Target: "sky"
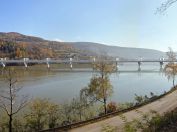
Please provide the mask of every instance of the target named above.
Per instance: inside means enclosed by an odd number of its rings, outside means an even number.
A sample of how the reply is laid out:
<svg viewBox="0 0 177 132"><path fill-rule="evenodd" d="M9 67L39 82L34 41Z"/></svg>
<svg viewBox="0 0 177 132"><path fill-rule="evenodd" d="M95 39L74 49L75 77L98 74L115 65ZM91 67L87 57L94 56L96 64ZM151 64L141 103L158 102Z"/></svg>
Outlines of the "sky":
<svg viewBox="0 0 177 132"><path fill-rule="evenodd" d="M170 7L163 15L159 13L157 14L155 13L157 8L167 0L0 0L0 32L18 32L26 35L30 35L45 38L43 39L62 41L70 41L72 42L81 41L103 43L103 44L119 46L125 47L129 47L146 48L155 49L163 51L167 51L168 47L172 47L177 52L177 2Z"/></svg>

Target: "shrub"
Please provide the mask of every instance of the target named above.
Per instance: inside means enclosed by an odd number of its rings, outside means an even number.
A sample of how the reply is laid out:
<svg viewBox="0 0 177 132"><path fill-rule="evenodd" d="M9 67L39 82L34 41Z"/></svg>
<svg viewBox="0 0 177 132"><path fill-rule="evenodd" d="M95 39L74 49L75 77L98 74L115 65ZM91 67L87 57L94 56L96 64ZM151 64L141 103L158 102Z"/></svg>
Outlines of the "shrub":
<svg viewBox="0 0 177 132"><path fill-rule="evenodd" d="M117 106L115 102L110 102L107 106L107 113L111 113L116 111L117 110Z"/></svg>

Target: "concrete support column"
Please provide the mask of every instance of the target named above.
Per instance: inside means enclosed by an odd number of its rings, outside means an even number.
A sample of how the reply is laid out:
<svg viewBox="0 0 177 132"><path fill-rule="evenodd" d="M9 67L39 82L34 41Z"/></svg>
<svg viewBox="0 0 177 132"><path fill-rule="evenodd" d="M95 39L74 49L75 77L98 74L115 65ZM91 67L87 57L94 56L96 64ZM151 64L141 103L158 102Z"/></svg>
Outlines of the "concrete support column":
<svg viewBox="0 0 177 132"><path fill-rule="evenodd" d="M73 59L71 57L69 61L70 61L70 68L72 71L73 67L72 63Z"/></svg>
<svg viewBox="0 0 177 132"><path fill-rule="evenodd" d="M4 61L6 61L6 58L1 58L0 60L1 64L3 67L4 69L6 66Z"/></svg>
<svg viewBox="0 0 177 132"><path fill-rule="evenodd" d="M139 58L138 65L138 71L142 71L141 70L142 58Z"/></svg>
<svg viewBox="0 0 177 132"><path fill-rule="evenodd" d="M93 71L95 71L95 62L96 60L94 56L92 66Z"/></svg>
<svg viewBox="0 0 177 132"><path fill-rule="evenodd" d="M49 64L50 58L46 58L46 62L48 70L50 67L50 62Z"/></svg>
<svg viewBox="0 0 177 132"><path fill-rule="evenodd" d="M24 62L25 69L26 68L28 67L27 62L29 59L30 58L23 58Z"/></svg>
<svg viewBox="0 0 177 132"><path fill-rule="evenodd" d="M164 59L165 58L160 58L160 69L163 69Z"/></svg>
<svg viewBox="0 0 177 132"><path fill-rule="evenodd" d="M116 71L118 71L118 64L119 58L116 58Z"/></svg>

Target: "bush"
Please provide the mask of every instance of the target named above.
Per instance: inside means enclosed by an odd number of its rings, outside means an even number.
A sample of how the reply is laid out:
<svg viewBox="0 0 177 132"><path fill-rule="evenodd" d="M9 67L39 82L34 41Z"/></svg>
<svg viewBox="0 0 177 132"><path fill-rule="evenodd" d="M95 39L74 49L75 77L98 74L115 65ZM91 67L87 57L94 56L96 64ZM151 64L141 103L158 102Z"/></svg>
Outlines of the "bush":
<svg viewBox="0 0 177 132"><path fill-rule="evenodd" d="M116 111L117 110L117 106L115 102L110 102L107 106L107 113L111 113Z"/></svg>

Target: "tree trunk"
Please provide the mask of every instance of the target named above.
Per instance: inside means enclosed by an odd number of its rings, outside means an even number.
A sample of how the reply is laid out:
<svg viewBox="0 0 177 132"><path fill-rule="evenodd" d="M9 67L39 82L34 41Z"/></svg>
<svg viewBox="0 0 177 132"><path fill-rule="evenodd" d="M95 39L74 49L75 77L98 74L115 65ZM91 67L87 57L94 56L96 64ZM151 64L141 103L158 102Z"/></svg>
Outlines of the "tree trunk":
<svg viewBox="0 0 177 132"><path fill-rule="evenodd" d="M12 115L9 115L9 132L12 132Z"/></svg>
<svg viewBox="0 0 177 132"><path fill-rule="evenodd" d="M80 116L80 122L82 119L82 115L81 110L79 114Z"/></svg>
<svg viewBox="0 0 177 132"><path fill-rule="evenodd" d="M105 115L107 113L106 100L104 97L104 109Z"/></svg>
<svg viewBox="0 0 177 132"><path fill-rule="evenodd" d="M175 86L175 80L173 78L173 89Z"/></svg>
<svg viewBox="0 0 177 132"><path fill-rule="evenodd" d="M9 121L9 132L12 132L12 120L13 106L13 100L12 95L13 97L12 92L12 87L13 89L12 82L12 78L10 78L10 108ZM11 74L11 73L10 72L10 74Z"/></svg>

